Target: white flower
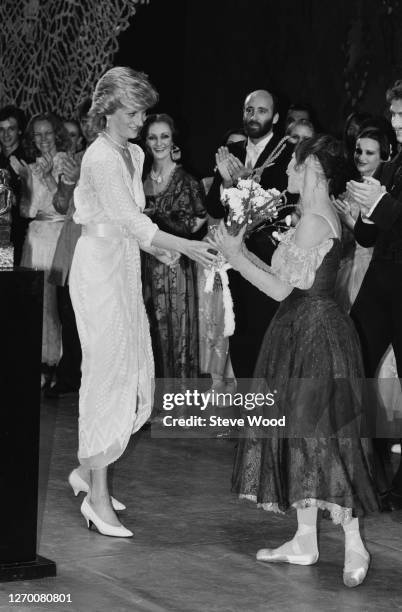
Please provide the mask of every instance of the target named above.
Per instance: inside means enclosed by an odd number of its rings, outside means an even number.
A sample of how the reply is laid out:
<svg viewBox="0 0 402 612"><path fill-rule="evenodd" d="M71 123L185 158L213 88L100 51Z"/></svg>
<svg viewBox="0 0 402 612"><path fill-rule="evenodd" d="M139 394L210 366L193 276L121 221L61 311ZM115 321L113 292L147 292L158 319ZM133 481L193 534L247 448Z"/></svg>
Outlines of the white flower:
<svg viewBox="0 0 402 612"><path fill-rule="evenodd" d="M238 188L241 189L245 189L249 191L256 183L250 179L240 179L237 184Z"/></svg>
<svg viewBox="0 0 402 612"><path fill-rule="evenodd" d="M259 208L265 205L267 201L265 197L262 195L258 195L253 198L252 203L253 208Z"/></svg>
<svg viewBox="0 0 402 612"><path fill-rule="evenodd" d="M265 191L266 195L270 198L276 197L280 196L280 192L275 188L273 188Z"/></svg>

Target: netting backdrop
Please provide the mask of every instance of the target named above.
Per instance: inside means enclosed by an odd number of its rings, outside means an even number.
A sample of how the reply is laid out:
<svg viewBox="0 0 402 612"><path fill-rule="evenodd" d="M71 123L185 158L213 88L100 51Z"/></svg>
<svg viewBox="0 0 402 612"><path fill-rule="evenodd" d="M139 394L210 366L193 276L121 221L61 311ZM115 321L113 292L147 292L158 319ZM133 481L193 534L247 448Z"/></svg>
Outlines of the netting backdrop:
<svg viewBox="0 0 402 612"><path fill-rule="evenodd" d="M30 115L51 110L65 117L73 115L78 103L85 97L92 94L93 87L104 71L113 65L113 57L118 48L118 35L129 26L129 19L135 14L137 4L148 4L148 0L0 0L0 107L12 103L22 108Z"/></svg>

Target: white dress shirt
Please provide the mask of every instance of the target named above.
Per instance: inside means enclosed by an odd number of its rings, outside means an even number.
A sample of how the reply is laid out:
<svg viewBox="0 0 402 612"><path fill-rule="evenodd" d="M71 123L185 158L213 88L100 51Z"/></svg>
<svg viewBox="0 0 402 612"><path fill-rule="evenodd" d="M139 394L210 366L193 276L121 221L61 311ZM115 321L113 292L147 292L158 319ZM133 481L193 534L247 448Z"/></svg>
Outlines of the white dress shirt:
<svg viewBox="0 0 402 612"><path fill-rule="evenodd" d="M253 169L259 157L273 136L273 132L268 133L262 140L255 144L248 138L246 150L245 168Z"/></svg>

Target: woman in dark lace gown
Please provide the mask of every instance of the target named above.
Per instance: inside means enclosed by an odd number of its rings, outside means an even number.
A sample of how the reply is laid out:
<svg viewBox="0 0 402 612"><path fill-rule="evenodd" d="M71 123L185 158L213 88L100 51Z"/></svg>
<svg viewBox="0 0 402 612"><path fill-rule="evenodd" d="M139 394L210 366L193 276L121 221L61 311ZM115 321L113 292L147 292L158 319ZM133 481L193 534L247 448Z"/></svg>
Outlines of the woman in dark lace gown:
<svg viewBox="0 0 402 612"><path fill-rule="evenodd" d="M172 265L167 265L144 253L142 267L144 300L149 318L155 363L155 377L180 379L197 377L199 373L199 351L198 314L196 264L183 255ZM173 120L167 114L149 115L144 125L142 135L152 159L152 166L144 181L144 190L146 197L146 207L145 212L159 228L168 233L185 238L190 238L206 220L206 211L203 205L202 189L198 181L175 162L174 144L175 128Z"/></svg>
<svg viewBox="0 0 402 612"><path fill-rule="evenodd" d="M350 320L339 308L332 297L341 254L339 220L330 200L330 193L336 192L343 157L341 145L329 136L318 136L299 143L288 169L290 192L300 192L302 216L296 228L289 231L274 254L270 268L241 246L241 236L231 237L222 226L217 238L217 245L235 269L264 292L282 302L265 336L255 372L255 391L260 391L264 384L271 392L276 391L277 410L286 416L286 434L269 435L256 426L247 428L245 438L239 441L233 476L233 488L240 496L253 500L268 511L283 512L292 507L297 508L298 528L293 539L276 549L260 549L256 559L271 562L281 561L304 565L314 564L318 559L316 531L317 512L319 508L329 511L334 522L342 524L345 534L345 551L344 584L357 587L366 577L370 557L360 537L358 516L379 509L372 465L372 452L369 439L360 439L361 403L359 399L360 382L363 378L363 368L357 336Z"/></svg>

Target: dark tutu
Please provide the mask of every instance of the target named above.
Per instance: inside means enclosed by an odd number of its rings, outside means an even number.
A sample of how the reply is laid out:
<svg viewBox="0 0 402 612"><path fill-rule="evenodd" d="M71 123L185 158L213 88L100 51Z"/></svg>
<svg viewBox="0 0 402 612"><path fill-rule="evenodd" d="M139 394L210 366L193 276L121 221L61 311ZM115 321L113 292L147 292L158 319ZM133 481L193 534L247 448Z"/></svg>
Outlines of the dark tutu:
<svg viewBox="0 0 402 612"><path fill-rule="evenodd" d="M360 437L365 425L364 407L362 399L364 378L362 361L357 334L349 317L343 313L332 297L341 251L340 241L336 239L318 267L312 287L306 290L296 289L282 302L264 338L254 376L254 392L275 392L276 406L253 412L267 416L286 417L286 427L281 431L279 427L266 431L258 427L249 427L238 445L233 474L233 490L241 496L255 501L267 510L285 511L292 507L305 507L314 505L329 511L334 521L342 523L352 517L379 510L379 503L373 465L373 453L370 439Z"/></svg>

